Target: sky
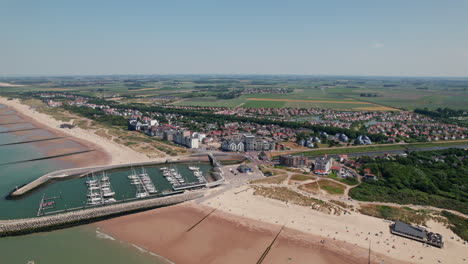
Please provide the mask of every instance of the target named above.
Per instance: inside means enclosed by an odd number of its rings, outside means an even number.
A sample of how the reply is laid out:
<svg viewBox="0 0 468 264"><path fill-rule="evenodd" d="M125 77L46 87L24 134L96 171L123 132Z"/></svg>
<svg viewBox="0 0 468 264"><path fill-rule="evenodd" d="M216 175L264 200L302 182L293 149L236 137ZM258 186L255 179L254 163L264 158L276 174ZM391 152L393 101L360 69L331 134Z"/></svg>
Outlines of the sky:
<svg viewBox="0 0 468 264"><path fill-rule="evenodd" d="M131 1L109 0L0 0L0 76L17 75L87 75L130 74L276 74L321 75L400 76L468 76L468 0L352 0L326 0L321 1L307 0L234 0L192 1L169 0L137 0Z"/></svg>

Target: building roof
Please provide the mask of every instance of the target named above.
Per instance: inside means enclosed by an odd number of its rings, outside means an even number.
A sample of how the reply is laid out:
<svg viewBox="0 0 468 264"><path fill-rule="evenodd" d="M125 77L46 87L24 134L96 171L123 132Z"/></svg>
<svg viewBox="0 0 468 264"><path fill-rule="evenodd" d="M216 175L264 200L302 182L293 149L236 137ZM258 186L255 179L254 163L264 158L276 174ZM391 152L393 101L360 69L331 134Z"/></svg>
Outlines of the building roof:
<svg viewBox="0 0 468 264"><path fill-rule="evenodd" d="M419 238L425 238L426 236L426 231L422 228L416 227L397 220L393 226L393 230L396 232L402 233L408 235Z"/></svg>
<svg viewBox="0 0 468 264"><path fill-rule="evenodd" d="M343 168L340 166L333 165L335 166L331 166L331 170L340 170Z"/></svg>

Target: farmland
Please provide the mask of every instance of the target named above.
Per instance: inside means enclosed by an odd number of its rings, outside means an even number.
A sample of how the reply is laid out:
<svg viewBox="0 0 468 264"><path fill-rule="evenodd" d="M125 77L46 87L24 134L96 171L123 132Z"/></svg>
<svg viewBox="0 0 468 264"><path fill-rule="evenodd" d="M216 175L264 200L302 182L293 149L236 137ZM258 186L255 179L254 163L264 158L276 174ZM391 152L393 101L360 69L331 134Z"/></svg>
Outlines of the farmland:
<svg viewBox="0 0 468 264"><path fill-rule="evenodd" d="M298 76L263 76L257 75L245 76L172 75L150 76L103 76L63 77L11 78L1 78L0 82L5 83L0 89L0 93L19 93L33 91L55 91L75 93L80 95L103 98L121 98L117 101L124 103L140 103L151 104L155 102L159 105L158 97L170 97L174 99L164 101L163 104L183 106L232 107L275 108L319 108L360 111L391 111L395 109L411 110L417 108L435 109L448 107L454 109L468 110L468 79L419 78L338 77Z"/></svg>

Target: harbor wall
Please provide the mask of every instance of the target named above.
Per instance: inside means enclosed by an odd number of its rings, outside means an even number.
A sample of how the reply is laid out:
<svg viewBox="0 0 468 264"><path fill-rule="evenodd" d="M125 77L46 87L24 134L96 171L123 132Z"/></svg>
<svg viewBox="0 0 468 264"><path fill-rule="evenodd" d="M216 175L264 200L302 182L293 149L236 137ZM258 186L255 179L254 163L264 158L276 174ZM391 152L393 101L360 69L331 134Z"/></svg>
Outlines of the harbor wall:
<svg viewBox="0 0 468 264"><path fill-rule="evenodd" d="M176 195L159 198L141 200L117 204L102 206L75 211L52 215L26 219L8 220L0 221L0 237L9 236L22 235L37 232L47 231L85 224L127 214L175 204L202 197L204 192L202 191L192 191Z"/></svg>

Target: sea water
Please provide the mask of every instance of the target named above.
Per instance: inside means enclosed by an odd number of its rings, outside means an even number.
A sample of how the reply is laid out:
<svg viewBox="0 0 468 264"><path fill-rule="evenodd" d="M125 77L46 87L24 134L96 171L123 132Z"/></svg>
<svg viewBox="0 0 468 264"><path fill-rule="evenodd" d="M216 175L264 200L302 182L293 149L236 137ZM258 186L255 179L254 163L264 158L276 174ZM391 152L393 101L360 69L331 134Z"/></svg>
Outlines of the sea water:
<svg viewBox="0 0 468 264"><path fill-rule="evenodd" d="M102 233L92 225L88 225L66 229L32 234L28 235L0 238L0 263L25 263L36 264L45 263L49 264L74 263L98 263L102 264L131 263L164 263L159 257L141 250L134 246L114 239ZM40 200L43 195L47 197L58 196L56 210L81 206L85 205L87 191L85 183L86 178L65 180L50 184L21 199L15 200L8 200L4 198L16 187L29 182L49 172L67 168L69 164L51 160L40 160L6 165L0 165L0 220L24 218L36 216ZM0 164L25 160L43 155L32 143L5 146L0 146ZM108 172L112 187L116 193L115 198L119 200L134 197L136 190L130 183L127 177L132 171L127 170ZM164 179L160 170L161 165L145 168L159 192L171 189L171 185ZM0 145L3 144L22 141L22 137L9 133L1 133L0 138ZM188 164L172 165L183 175L187 182L195 180L195 176L187 169ZM206 175L211 167L207 164L197 164ZM7 131L8 129L0 125L0 131ZM138 173L142 168L134 168Z"/></svg>

